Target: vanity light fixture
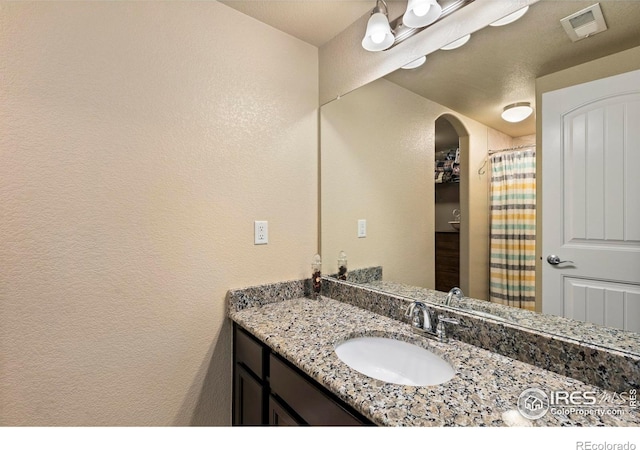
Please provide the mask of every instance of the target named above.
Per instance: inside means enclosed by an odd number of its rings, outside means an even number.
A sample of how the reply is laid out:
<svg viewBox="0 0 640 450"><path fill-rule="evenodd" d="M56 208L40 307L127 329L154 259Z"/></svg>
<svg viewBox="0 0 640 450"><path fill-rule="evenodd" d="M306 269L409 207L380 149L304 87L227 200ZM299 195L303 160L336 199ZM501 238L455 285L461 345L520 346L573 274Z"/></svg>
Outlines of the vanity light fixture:
<svg viewBox="0 0 640 450"><path fill-rule="evenodd" d="M369 51L381 51L387 49L393 45L394 41L394 36L389 25L387 5L384 0L377 0L376 6L373 10L370 18L369 18L365 35L362 41L363 48Z"/></svg>
<svg viewBox="0 0 640 450"><path fill-rule="evenodd" d="M361 43L365 50L374 52L386 50L398 44L420 32L433 23L440 20L476 0L452 0L443 7L435 0L408 0L406 13L390 22L388 16L388 9L385 0L376 0L376 5L372 12L368 22L365 36Z"/></svg>
<svg viewBox="0 0 640 450"><path fill-rule="evenodd" d="M529 102L518 102L505 106L501 116L504 120L510 122L514 123L523 121L532 114L533 110Z"/></svg>
<svg viewBox="0 0 640 450"><path fill-rule="evenodd" d="M525 7L520 9L490 24L490 26L497 27L507 25L516 21L526 14L530 6Z"/></svg>
<svg viewBox="0 0 640 450"><path fill-rule="evenodd" d="M426 56L422 56L407 64L401 67L401 69L413 69L419 67L424 64L426 60Z"/></svg>
<svg viewBox="0 0 640 450"><path fill-rule="evenodd" d="M442 50L451 50L456 49L462 46L468 42L471 36L472 35L468 34L440 48Z"/></svg>
<svg viewBox="0 0 640 450"><path fill-rule="evenodd" d="M413 28L417 28L424 27L436 21L440 16L442 12L442 8L436 0L408 0L408 3L406 11L403 16L403 24L408 27Z"/></svg>

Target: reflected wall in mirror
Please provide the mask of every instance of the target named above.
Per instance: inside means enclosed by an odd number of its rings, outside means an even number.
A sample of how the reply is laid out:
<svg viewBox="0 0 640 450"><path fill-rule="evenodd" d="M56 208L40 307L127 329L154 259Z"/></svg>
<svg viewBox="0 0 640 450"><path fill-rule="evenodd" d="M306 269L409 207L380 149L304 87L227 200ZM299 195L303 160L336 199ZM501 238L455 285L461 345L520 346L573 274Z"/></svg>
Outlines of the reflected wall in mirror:
<svg viewBox="0 0 640 450"><path fill-rule="evenodd" d="M379 79L321 108L321 163L322 251L329 272L338 270L333 261L342 249L348 253L351 267L383 266L385 279L421 287L435 288L435 138L435 123L438 118L444 118L455 128L459 137L460 159L460 284L464 291L475 298L486 299L488 292L488 195L487 172L478 175L478 169L483 165L488 145L511 141L510 137L401 87L385 79ZM357 236L357 221L367 220L367 237Z"/></svg>
<svg viewBox="0 0 640 450"><path fill-rule="evenodd" d="M329 274L338 270L331 263L342 249L349 255L350 268L382 266L385 283L376 287L385 290L398 290L409 296L413 287L435 289L435 234L440 222L436 222L434 170L437 138L435 128L436 121L446 117L460 137L460 285L467 297L488 300L489 229L488 196L489 182L488 151L538 142L538 168L543 154L542 136L536 136L541 115L540 110L520 125L508 124L499 119L503 106L516 101L529 101L535 106L542 93L640 68L640 31L636 25L640 14L640 2L601 2L609 30L573 44L558 24L560 19L590 5L583 1L543 1L533 5L521 21L500 29L488 28L474 33L466 46L450 52L440 51L427 57L427 64L413 71L399 70L321 107L321 249ZM357 238L357 219L367 219L367 237ZM521 314L509 314L510 308L503 307L505 321ZM539 239L543 232L539 220L536 227ZM537 290L536 309L540 311L540 298ZM529 318L527 326L534 326L536 320ZM487 304L493 313L498 305ZM537 282L541 276L538 261ZM538 171L538 181L544 176Z"/></svg>

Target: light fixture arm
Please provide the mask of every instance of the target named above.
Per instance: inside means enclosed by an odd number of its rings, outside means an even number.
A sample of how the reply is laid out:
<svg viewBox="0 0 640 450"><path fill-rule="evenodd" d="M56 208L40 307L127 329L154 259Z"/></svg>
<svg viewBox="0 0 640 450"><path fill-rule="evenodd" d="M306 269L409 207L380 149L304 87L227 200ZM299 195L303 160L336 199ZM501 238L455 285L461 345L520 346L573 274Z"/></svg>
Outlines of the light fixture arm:
<svg viewBox="0 0 640 450"><path fill-rule="evenodd" d="M372 9L371 15L378 13L381 13L388 17L388 6L385 1L386 0L376 0L376 5L373 10Z"/></svg>

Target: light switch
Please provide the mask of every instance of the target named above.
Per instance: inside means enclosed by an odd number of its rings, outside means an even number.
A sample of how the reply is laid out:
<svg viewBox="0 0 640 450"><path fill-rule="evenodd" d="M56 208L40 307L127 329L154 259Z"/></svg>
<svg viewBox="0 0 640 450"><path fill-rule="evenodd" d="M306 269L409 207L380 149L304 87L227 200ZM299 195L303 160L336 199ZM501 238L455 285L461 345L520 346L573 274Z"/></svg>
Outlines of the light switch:
<svg viewBox="0 0 640 450"><path fill-rule="evenodd" d="M358 238L365 238L367 234L367 232L366 227L367 229L366 219L359 219L358 222L358 229L357 234Z"/></svg>

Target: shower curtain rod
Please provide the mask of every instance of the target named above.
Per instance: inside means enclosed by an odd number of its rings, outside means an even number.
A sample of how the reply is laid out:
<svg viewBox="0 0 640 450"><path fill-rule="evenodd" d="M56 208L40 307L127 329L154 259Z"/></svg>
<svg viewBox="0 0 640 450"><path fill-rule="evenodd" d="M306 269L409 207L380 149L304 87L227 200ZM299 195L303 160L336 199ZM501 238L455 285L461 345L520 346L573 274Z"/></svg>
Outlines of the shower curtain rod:
<svg viewBox="0 0 640 450"><path fill-rule="evenodd" d="M525 145L514 147L501 149L493 150L488 150L488 154L491 155L497 153L508 151L512 151L524 149L534 147L536 147L536 144L527 144L529 145Z"/></svg>
<svg viewBox="0 0 640 450"><path fill-rule="evenodd" d="M488 150L488 155L484 160L483 164L477 171L478 175L483 175L487 172L484 169L489 159L488 157L494 154L509 151L514 151L529 148L535 148L537 144L530 144L528 145L524 145L515 147L493 150Z"/></svg>

